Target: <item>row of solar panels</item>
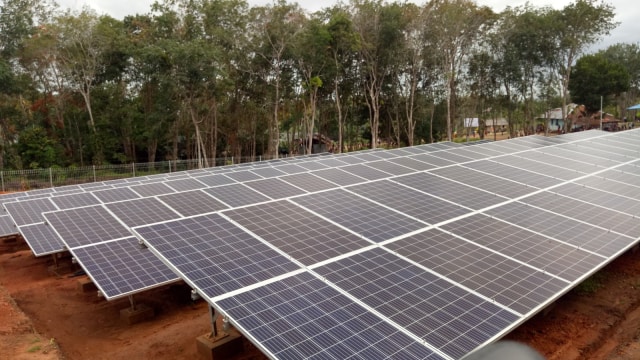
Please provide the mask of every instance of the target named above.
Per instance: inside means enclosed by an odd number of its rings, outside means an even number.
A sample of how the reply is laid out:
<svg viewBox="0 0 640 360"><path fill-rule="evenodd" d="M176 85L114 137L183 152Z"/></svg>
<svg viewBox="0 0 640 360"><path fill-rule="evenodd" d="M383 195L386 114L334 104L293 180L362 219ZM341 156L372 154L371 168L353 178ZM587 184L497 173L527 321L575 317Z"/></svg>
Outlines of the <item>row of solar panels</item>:
<svg viewBox="0 0 640 360"><path fill-rule="evenodd" d="M274 184L247 189L271 192L259 201L230 205L213 214L189 217L134 229L138 238L144 241L163 262L150 267L167 265L200 292L215 307L231 317L236 325L267 353L279 359L348 354L363 358L406 350L411 357L457 358L499 337L637 241L637 226L629 209L637 208L637 131L610 136L596 131L553 138L530 137L464 148L448 145L450 150L408 148L374 153L378 158L361 159L356 168L343 161L322 176L311 170L299 174L313 175L304 185L291 183L298 191L275 189ZM77 243L71 252L84 258L99 283L117 279L117 286L130 286L152 274L145 273L144 250L137 247L129 231L136 213L129 202L112 222L118 207L110 204L44 214L64 242L72 245L76 238L99 238L98 227L117 235L97 244ZM126 261L140 266L129 279L118 279L119 270ZM92 224L77 219L95 219ZM333 162L337 157L318 161Z"/></svg>

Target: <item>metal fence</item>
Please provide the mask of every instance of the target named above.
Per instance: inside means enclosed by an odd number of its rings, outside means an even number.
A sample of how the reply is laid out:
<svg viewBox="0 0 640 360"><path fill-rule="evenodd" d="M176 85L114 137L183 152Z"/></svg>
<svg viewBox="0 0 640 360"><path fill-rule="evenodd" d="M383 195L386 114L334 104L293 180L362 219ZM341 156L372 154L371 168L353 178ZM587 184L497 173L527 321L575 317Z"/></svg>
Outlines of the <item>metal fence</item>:
<svg viewBox="0 0 640 360"><path fill-rule="evenodd" d="M148 163L137 163L113 165L101 165L77 167L18 170L6 170L0 171L0 192L13 192L68 185L102 181L164 173L168 173L199 168L200 161L195 160L179 160ZM250 158L252 157L240 158L228 157L228 158L208 159L209 166L215 166L230 165L245 162L268 160L263 157Z"/></svg>

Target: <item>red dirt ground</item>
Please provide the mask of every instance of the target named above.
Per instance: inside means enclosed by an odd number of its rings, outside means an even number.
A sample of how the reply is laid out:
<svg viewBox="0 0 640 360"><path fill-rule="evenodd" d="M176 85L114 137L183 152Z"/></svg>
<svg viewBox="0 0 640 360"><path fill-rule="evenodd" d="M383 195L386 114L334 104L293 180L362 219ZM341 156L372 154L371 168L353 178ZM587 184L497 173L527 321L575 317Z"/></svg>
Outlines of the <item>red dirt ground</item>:
<svg viewBox="0 0 640 360"><path fill-rule="evenodd" d="M109 302L97 297L96 292L84 293L78 289L78 280L82 277L73 277L68 269L66 273L58 274L51 272L52 258L35 258L24 244L3 244L0 240L0 359L47 359L198 359L195 338L211 331L206 303L201 300L194 303L190 299L188 287L179 283L136 295L137 302L152 306L156 312L155 319L130 326L118 316L120 310L129 307L128 298ZM610 264L582 285L565 295L545 314L540 313L506 336L507 339L516 340L532 346L548 359L611 359L625 360L640 359L640 253L629 252ZM265 359L263 355L245 340L245 352L235 359Z"/></svg>

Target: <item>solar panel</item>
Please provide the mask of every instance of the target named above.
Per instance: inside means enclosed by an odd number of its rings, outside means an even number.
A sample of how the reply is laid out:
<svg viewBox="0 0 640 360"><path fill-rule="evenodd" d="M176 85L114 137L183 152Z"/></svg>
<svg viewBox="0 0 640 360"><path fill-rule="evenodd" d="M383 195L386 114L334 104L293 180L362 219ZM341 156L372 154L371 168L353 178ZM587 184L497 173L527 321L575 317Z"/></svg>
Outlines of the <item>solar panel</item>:
<svg viewBox="0 0 640 360"><path fill-rule="evenodd" d="M157 183L153 183L137 185L132 186L129 188L142 197L147 197L166 194L175 192L175 190L164 183L159 182Z"/></svg>
<svg viewBox="0 0 640 360"><path fill-rule="evenodd" d="M50 198L53 203L60 209L66 209L100 204L100 200L99 200L94 196L90 193L84 192L86 193L81 193L68 195L58 196L54 196Z"/></svg>
<svg viewBox="0 0 640 360"><path fill-rule="evenodd" d="M250 171L258 175L263 178L270 178L280 176L286 174L285 172L279 170L279 169L272 167L267 167L258 169L253 169Z"/></svg>
<svg viewBox="0 0 640 360"><path fill-rule="evenodd" d="M283 165L279 165L278 164L277 169L286 174L297 174L306 172L308 170L301 166L296 164L285 164Z"/></svg>
<svg viewBox="0 0 640 360"><path fill-rule="evenodd" d="M247 170L242 170L244 171L240 171L225 173L226 176L238 182L244 182L246 181L262 179L262 177L252 172Z"/></svg>
<svg viewBox="0 0 640 360"><path fill-rule="evenodd" d="M232 207L235 207L253 204L270 200L269 198L242 184L233 184L205 189L203 190L211 195L215 198Z"/></svg>
<svg viewBox="0 0 640 360"><path fill-rule="evenodd" d="M312 174L331 182L341 186L346 186L364 182L367 180L359 176L354 175L350 173L337 168L319 170L311 172Z"/></svg>
<svg viewBox="0 0 640 360"><path fill-rule="evenodd" d="M284 200L249 207L230 210L223 212L228 217L301 263L308 266L370 245L370 243L360 237L349 232Z"/></svg>
<svg viewBox="0 0 640 360"><path fill-rule="evenodd" d="M322 266L314 270L334 284L441 351L452 358L460 358L498 334L508 325L518 320L519 316L455 285L381 249L373 249ZM451 334L457 334L453 340Z"/></svg>
<svg viewBox="0 0 640 360"><path fill-rule="evenodd" d="M318 279L307 273L302 273L216 302L214 303L232 318L235 326L251 336L274 358L283 359L314 359L318 358L351 359L425 359L434 360L443 358L416 340L380 318L372 314L363 307Z"/></svg>
<svg viewBox="0 0 640 360"><path fill-rule="evenodd" d="M306 193L304 190L288 183L283 181L276 178L267 179L247 182L243 184L267 196L272 199L280 199L302 194Z"/></svg>
<svg viewBox="0 0 640 360"><path fill-rule="evenodd" d="M440 169L433 169L430 173L443 177L474 187L498 193L503 196L513 198L520 197L538 190L536 187L530 187L525 184L518 183L498 177L466 168L458 165Z"/></svg>
<svg viewBox="0 0 640 360"><path fill-rule="evenodd" d="M18 233L18 232L10 216L8 215L1 215L0 218L0 237L5 236L16 234Z"/></svg>
<svg viewBox="0 0 640 360"><path fill-rule="evenodd" d="M548 274L530 268L518 262L474 244L435 229L431 229L391 243L385 246L393 251L449 279L481 294L487 298L512 309L521 314L526 314L542 304L555 294L569 286L568 282L556 278Z"/></svg>
<svg viewBox="0 0 640 360"><path fill-rule="evenodd" d="M175 266L178 272L191 282L193 287L200 290L204 296L213 297L300 269L298 265L240 229L216 213L202 216L136 228L134 230L159 256Z"/></svg>
<svg viewBox="0 0 640 360"><path fill-rule="evenodd" d="M375 182L352 186L347 189L375 202L377 202L420 220L430 224L434 224L449 220L462 215L469 213L469 210L457 205L439 199L424 193L387 180L384 180Z"/></svg>
<svg viewBox="0 0 640 360"><path fill-rule="evenodd" d="M19 226L43 222L43 219L41 215L42 212L57 210L56 206L47 198L38 199L21 201L5 203L4 206L16 225Z"/></svg>
<svg viewBox="0 0 640 360"><path fill-rule="evenodd" d="M225 176L221 174L212 174L214 175L198 176L196 179L201 182L210 187L231 184L236 182L230 178Z"/></svg>
<svg viewBox="0 0 640 360"><path fill-rule="evenodd" d="M158 199L165 203L184 217L203 214L220 210L227 208L227 206L214 198L199 190L195 190L193 191L183 192L164 195L158 197Z"/></svg>
<svg viewBox="0 0 640 360"><path fill-rule="evenodd" d="M142 198L107 204L104 206L127 226L131 227L180 218L180 215L168 207L159 200L155 198Z"/></svg>
<svg viewBox="0 0 640 360"><path fill-rule="evenodd" d="M484 172L492 175L497 176L531 186L539 188L544 188L557 185L558 184L558 180L548 176L520 169L510 166L487 160L485 161L478 161L465 164L464 167L471 168L475 170Z"/></svg>
<svg viewBox="0 0 640 360"><path fill-rule="evenodd" d="M150 250L141 248L136 238L129 237L123 239L71 249L72 255L92 279L107 300L111 300L176 281L180 278L163 263Z"/></svg>
<svg viewBox="0 0 640 360"><path fill-rule="evenodd" d="M96 243L132 236L125 226L102 206L91 206L89 207L77 208L45 213L43 215L47 222L69 248L73 248Z"/></svg>
<svg viewBox="0 0 640 360"><path fill-rule="evenodd" d="M375 161L367 163L366 165L392 175L405 175L416 171L412 169L398 164L394 161L380 160L382 161Z"/></svg>
<svg viewBox="0 0 640 360"><path fill-rule="evenodd" d="M164 182L165 185L167 185L176 191L185 191L201 189L207 187L207 185L201 182L196 179L190 178L185 178L187 179L172 180Z"/></svg>
<svg viewBox="0 0 640 360"><path fill-rule="evenodd" d="M509 165L514 167L544 175L553 177L560 180L572 180L585 175L582 173L567 169L562 167L563 163L561 162L557 162L557 166L543 163L516 156L503 156L495 159L495 161L505 165Z"/></svg>
<svg viewBox="0 0 640 360"><path fill-rule="evenodd" d="M331 189L336 187L337 185L316 176L310 173L300 173L298 174L288 175L278 178L290 184L291 184L308 192L313 192Z"/></svg>
<svg viewBox="0 0 640 360"><path fill-rule="evenodd" d="M106 203L140 198L140 196L129 188L119 188L115 189L110 189L95 191L92 192L92 194L104 203Z"/></svg>
<svg viewBox="0 0 640 360"><path fill-rule="evenodd" d="M345 171L365 179L370 180L377 180L387 178L392 175L385 172L363 164L358 164L354 165L350 165L342 167L339 169Z"/></svg>
<svg viewBox="0 0 640 360"><path fill-rule="evenodd" d="M29 225L21 226L19 230L28 245L36 257L52 254L64 251L65 247L62 241L53 231L50 226L43 223L38 223Z"/></svg>
<svg viewBox="0 0 640 360"><path fill-rule="evenodd" d="M298 197L291 200L303 207L317 213L373 242L380 242L424 228L426 224L399 213L392 211L375 203L341 189Z"/></svg>

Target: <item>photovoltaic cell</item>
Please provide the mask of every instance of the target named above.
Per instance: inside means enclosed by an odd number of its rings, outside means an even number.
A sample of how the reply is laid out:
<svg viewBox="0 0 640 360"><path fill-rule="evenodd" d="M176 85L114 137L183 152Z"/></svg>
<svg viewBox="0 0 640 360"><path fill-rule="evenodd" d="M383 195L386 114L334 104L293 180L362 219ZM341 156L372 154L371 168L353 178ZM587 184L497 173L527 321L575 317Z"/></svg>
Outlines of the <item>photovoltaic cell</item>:
<svg viewBox="0 0 640 360"><path fill-rule="evenodd" d="M280 199L302 194L306 193L305 191L295 186L276 178L275 178L246 182L243 184L272 199Z"/></svg>
<svg viewBox="0 0 640 360"><path fill-rule="evenodd" d="M77 208L45 213L43 215L47 222L55 231L68 247L71 248L132 236L129 230L104 208L101 206L89 206L91 207Z"/></svg>
<svg viewBox="0 0 640 360"><path fill-rule="evenodd" d="M207 187L207 185L193 178L185 178L187 179L172 180L164 182L166 186L167 185L173 189L178 192L183 191L195 190L200 189Z"/></svg>
<svg viewBox="0 0 640 360"><path fill-rule="evenodd" d="M141 239L176 268L194 287L202 291L204 296L213 297L257 283L299 269L297 265L217 214L210 214L154 225L135 228L134 230Z"/></svg>
<svg viewBox="0 0 640 360"><path fill-rule="evenodd" d="M72 255L92 279L107 300L111 300L179 280L178 276L163 263L149 250L141 247L135 237L129 237L123 239L77 248L71 250Z"/></svg>
<svg viewBox="0 0 640 360"><path fill-rule="evenodd" d="M454 234L480 245L527 264L542 271L562 278L569 281L575 281L591 269L595 268L604 262L605 258L543 236L527 230L481 215L473 215L469 217L441 226L441 228Z"/></svg>
<svg viewBox="0 0 640 360"><path fill-rule="evenodd" d="M95 191L92 192L92 194L104 203L106 203L140 198L140 196L129 188L118 188L114 189L110 189Z"/></svg>
<svg viewBox="0 0 640 360"><path fill-rule="evenodd" d="M329 191L291 199L296 203L303 207L319 214L374 242L381 242L426 227L426 224L410 218L405 215L392 211L372 202L341 189Z"/></svg>
<svg viewBox="0 0 640 360"><path fill-rule="evenodd" d="M346 186L364 182L367 180L359 176L354 175L350 173L337 168L333 168L331 169L319 170L311 172L312 174L322 178L326 180L341 186Z"/></svg>
<svg viewBox="0 0 640 360"><path fill-rule="evenodd" d="M50 226L43 223L38 223L19 227L19 230L25 240L36 257L52 254L64 251L64 243L60 239L53 231Z"/></svg>
<svg viewBox="0 0 640 360"><path fill-rule="evenodd" d="M219 200L232 207L235 207L247 205L268 201L269 198L242 184L233 184L205 189L203 190Z"/></svg>
<svg viewBox="0 0 640 360"><path fill-rule="evenodd" d="M435 224L444 221L469 213L469 210L457 205L439 199L424 193L387 180L383 180L349 187L348 190L356 193L368 199L385 205L403 213L416 218L430 224Z"/></svg>
<svg viewBox="0 0 640 360"><path fill-rule="evenodd" d="M401 326L453 358L460 358L490 339L519 318L518 316L412 264L382 249L376 248L322 266L314 270L331 282Z"/></svg>
<svg viewBox="0 0 640 360"><path fill-rule="evenodd" d="M220 210L227 208L227 206L219 201L199 190L195 190L193 191L183 192L164 195L158 197L158 199L165 203L184 217L203 214Z"/></svg>
<svg viewBox="0 0 640 360"><path fill-rule="evenodd" d="M525 228L532 229L537 232L583 249L609 257L617 253L632 242L634 238L612 232L607 229L599 228L567 217L518 202L514 202L488 211L487 214Z"/></svg>
<svg viewBox="0 0 640 360"><path fill-rule="evenodd" d="M0 237L5 236L17 234L18 232L10 216L8 215L4 215L0 216Z"/></svg>
<svg viewBox="0 0 640 360"><path fill-rule="evenodd" d="M7 211L17 226L27 225L36 223L40 223L44 221L41 214L44 212L57 210L56 206L47 198L40 199L37 199L20 201L5 203L4 205Z"/></svg>
<svg viewBox="0 0 640 360"><path fill-rule="evenodd" d="M307 266L371 245L367 241L335 225L296 206L285 200L225 211L224 214L242 226L289 255L294 259Z"/></svg>
<svg viewBox="0 0 640 360"><path fill-rule="evenodd" d="M300 173L298 174L289 175L278 178L279 179L296 186L308 192L313 192L331 189L337 187L337 185L309 173Z"/></svg>
<svg viewBox="0 0 640 360"><path fill-rule="evenodd" d="M395 178L393 180L402 184L466 207L477 210L503 202L509 199L498 194L488 192L474 188L426 173L418 173Z"/></svg>
<svg viewBox="0 0 640 360"><path fill-rule="evenodd" d="M164 183L151 183L147 184L144 184L131 186L130 189L137 193L142 197L147 197L166 194L176 192L172 188L168 186Z"/></svg>
<svg viewBox="0 0 640 360"><path fill-rule="evenodd" d="M100 200L99 200L89 192L82 193L68 195L58 196L54 196L50 198L53 203L60 209L66 209L87 206L100 204Z"/></svg>
<svg viewBox="0 0 640 360"><path fill-rule="evenodd" d="M308 273L303 273L215 302L218 306L234 320L236 325L256 339L276 359L318 359L323 358L364 360L375 359L421 359L434 360L443 358L391 325Z"/></svg>
<svg viewBox="0 0 640 360"><path fill-rule="evenodd" d="M432 229L385 245L394 252L404 256L411 260L479 293L522 314L528 313L568 286L569 283L530 268L503 256L435 229Z"/></svg>
<svg viewBox="0 0 640 360"><path fill-rule="evenodd" d="M110 211L129 227L144 225L168 220L177 219L180 215L168 207L159 200L155 198L143 198L139 199L128 200L123 202L111 203L104 205Z"/></svg>

